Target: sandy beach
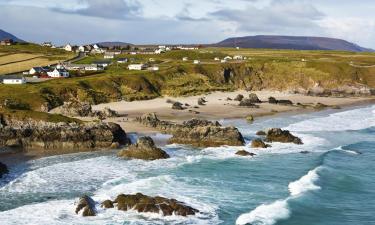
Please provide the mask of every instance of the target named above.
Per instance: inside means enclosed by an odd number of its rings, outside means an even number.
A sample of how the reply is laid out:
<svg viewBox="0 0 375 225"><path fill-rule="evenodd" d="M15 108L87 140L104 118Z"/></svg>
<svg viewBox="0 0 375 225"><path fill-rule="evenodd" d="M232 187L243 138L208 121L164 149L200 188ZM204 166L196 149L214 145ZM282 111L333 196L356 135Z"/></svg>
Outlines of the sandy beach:
<svg viewBox="0 0 375 225"><path fill-rule="evenodd" d="M228 97L234 99L239 93L247 97L250 92L244 91L236 91L234 92L216 92L209 94L197 96L181 97L164 97L151 100L127 102L125 101L102 104L93 106L93 110L101 110L107 107L120 113L123 117L109 119L106 121L119 123L127 132L146 133L153 133L158 132L133 121L135 118L147 113L156 113L160 119L178 122L194 118L213 120L228 119L244 118L249 115L253 115L255 118L263 116L268 116L287 112L296 113L314 110L313 107L309 107L305 108L297 106L276 105L267 103L269 97L272 96L279 100L281 99L290 100L295 104L299 103L313 106L317 103L321 103L330 106L338 106L343 107L358 104L363 104L374 99L370 97L357 97L343 98L307 96L298 94L292 94L283 92L269 91L263 91L251 92L258 95L259 99L264 103L259 104L259 108L238 107L239 101L227 100ZM190 105L184 110L174 110L171 108L172 104L166 102L168 99ZM207 102L205 106L198 106L197 100L204 97ZM198 111L199 114L193 113Z"/></svg>

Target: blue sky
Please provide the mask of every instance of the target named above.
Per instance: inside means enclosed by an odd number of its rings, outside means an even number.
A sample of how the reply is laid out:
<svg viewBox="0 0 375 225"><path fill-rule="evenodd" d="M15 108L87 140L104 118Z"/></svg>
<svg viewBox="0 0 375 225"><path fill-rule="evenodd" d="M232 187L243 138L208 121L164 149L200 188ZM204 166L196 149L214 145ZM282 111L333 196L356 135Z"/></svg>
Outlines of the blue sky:
<svg viewBox="0 0 375 225"><path fill-rule="evenodd" d="M375 48L375 2L371 0L232 0L88 0L0 0L0 28L16 35L26 40L37 42L52 41L58 44L69 43L80 44L101 41L124 41L137 44L180 43L213 43L229 37L263 34L286 35L302 35L321 36L341 38L368 47Z"/></svg>

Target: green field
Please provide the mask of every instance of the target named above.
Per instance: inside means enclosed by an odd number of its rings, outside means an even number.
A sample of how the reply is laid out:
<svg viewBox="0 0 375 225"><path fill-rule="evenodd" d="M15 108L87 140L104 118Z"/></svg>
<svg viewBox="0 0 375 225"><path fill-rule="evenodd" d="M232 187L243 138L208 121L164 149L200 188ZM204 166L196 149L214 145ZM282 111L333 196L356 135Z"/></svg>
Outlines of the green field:
<svg viewBox="0 0 375 225"><path fill-rule="evenodd" d="M308 89L319 83L324 88L334 88L344 85L350 85L363 84L375 88L375 66L375 53L358 53L331 51L256 50L252 49L207 48L193 51L173 51L159 55L120 55L116 58L132 58L134 63L147 63L151 57L159 67L160 71L127 71L127 64L117 64L115 58L113 64L104 72L98 74L66 79L51 80L43 83L27 84L22 86L0 85L0 103L7 99L12 99L23 104L29 105L30 110L39 111L43 105L52 108L57 107L65 101L76 99L94 104L123 100L131 101L155 98L161 96L174 96L193 95L217 91L229 91L237 89L260 90L266 89L273 90L294 90L299 88ZM215 56L222 58L228 56L241 55L248 57L246 60L221 63L214 61ZM103 59L102 55L86 57L78 63L91 63L96 60ZM193 64L194 59L199 59L202 63L198 65ZM189 57L189 61L183 62L182 57ZM43 54L34 49L33 54Z"/></svg>

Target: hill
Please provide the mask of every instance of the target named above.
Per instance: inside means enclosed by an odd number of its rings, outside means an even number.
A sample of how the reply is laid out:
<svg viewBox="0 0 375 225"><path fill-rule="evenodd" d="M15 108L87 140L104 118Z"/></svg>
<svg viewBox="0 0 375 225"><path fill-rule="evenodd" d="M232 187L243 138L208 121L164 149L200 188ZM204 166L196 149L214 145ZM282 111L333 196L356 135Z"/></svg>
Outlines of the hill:
<svg viewBox="0 0 375 225"><path fill-rule="evenodd" d="M1 29L0 30L0 40L9 39L11 39L16 42L26 42L22 40L12 34L9 33Z"/></svg>
<svg viewBox="0 0 375 225"><path fill-rule="evenodd" d="M355 44L344 40L332 38L318 37L296 36L284 36L260 35L258 36L254 36L238 37L230 38L213 45L219 47L232 47L251 48L274 49L283 49L306 50L336 50L356 52L372 52L375 50L364 48Z"/></svg>

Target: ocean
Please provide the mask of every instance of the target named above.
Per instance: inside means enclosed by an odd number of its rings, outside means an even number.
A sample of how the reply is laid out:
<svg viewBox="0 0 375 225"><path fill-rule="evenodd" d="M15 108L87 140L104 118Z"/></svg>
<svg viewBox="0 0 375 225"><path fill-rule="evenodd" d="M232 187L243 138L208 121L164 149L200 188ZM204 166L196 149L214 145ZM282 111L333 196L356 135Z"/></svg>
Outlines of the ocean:
<svg viewBox="0 0 375 225"><path fill-rule="evenodd" d="M265 150L254 150L249 147L227 147L196 149L181 145L169 145L162 148L170 154L171 159L148 162L137 160L125 160L117 158L114 151L72 154L42 158L11 167L11 172L0 182L0 225L39 224L43 225L66 224L130 224L134 225L153 224L183 225L192 224L282 225L375 225L375 106L362 106L340 110L328 110L314 113L263 118L250 125L243 120L224 120L219 122L225 125L234 125L240 129L248 144L256 137L256 131L278 126L287 129L297 136L302 138L304 145L272 143L272 148ZM163 217L159 214L124 212L113 209L102 210L99 206L97 217L84 218L74 213L75 202L82 194L88 194L98 202L108 199L114 199L119 193L133 194L138 192L152 196L158 195L170 198L175 198L199 210L199 215L187 217L173 216ZM256 153L257 157L249 158L236 156L235 152L242 149ZM153 138L165 139L169 136L159 134ZM300 154L307 150L309 154Z"/></svg>

